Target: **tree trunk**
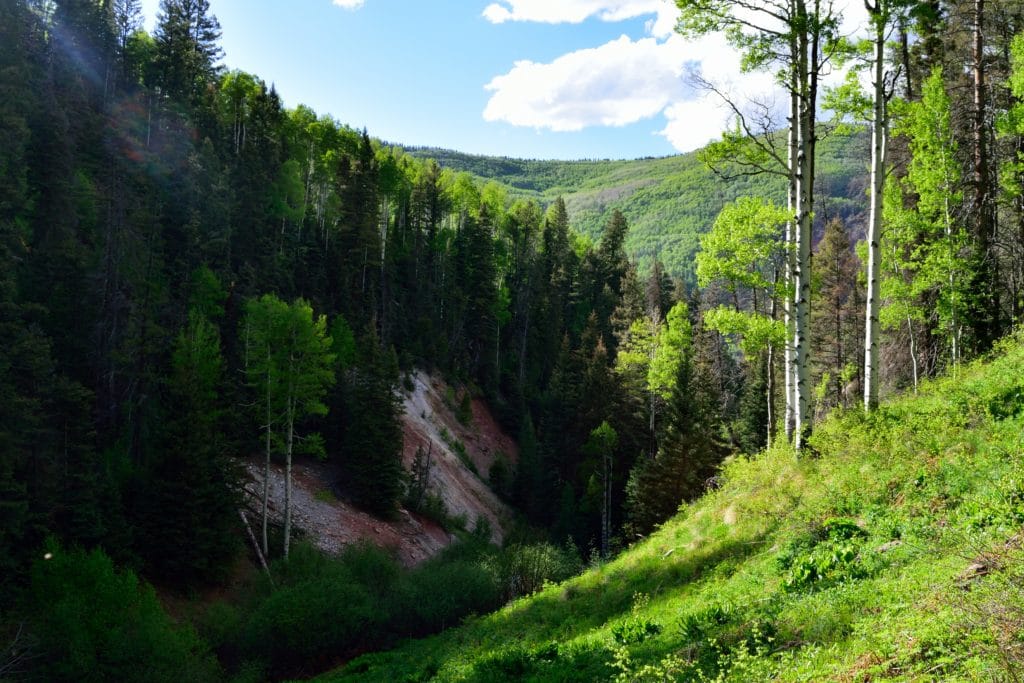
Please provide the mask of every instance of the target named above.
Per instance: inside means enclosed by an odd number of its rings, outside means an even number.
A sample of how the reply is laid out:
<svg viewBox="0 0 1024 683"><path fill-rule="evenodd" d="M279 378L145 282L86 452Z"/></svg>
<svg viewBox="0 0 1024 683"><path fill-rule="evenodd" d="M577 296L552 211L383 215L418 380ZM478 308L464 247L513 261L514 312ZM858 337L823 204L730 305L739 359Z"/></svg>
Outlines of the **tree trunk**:
<svg viewBox="0 0 1024 683"><path fill-rule="evenodd" d="M973 177L974 209L976 218L975 269L973 288L980 303L974 313L973 323L978 351L988 351L998 335L999 304L992 258L990 253L995 231L995 217L991 200L989 172L989 156L985 117L986 81L984 58L984 26L985 0L974 0L973 59Z"/></svg>
<svg viewBox="0 0 1024 683"><path fill-rule="evenodd" d="M271 384L269 374L266 379L266 413L265 436L265 454L262 508L262 543L264 556L269 554L268 533L268 511L271 450L271 423L272 419L271 404ZM271 363L271 350L268 344L267 349L267 361L268 373Z"/></svg>
<svg viewBox="0 0 1024 683"><path fill-rule="evenodd" d="M811 61L817 59L817 40L802 32L798 36L798 61L799 110L797 136L797 206L796 265L794 273L794 305L795 314L794 337L795 346L794 445L798 451L802 449L811 428L809 409L809 352L810 332L809 328L812 224L813 219L814 127L816 92L815 68L811 68ZM803 23L808 19L805 0L797 0L798 17Z"/></svg>
<svg viewBox="0 0 1024 683"><path fill-rule="evenodd" d="M264 554L261 550L260 546L245 515L244 510L239 509L239 514L258 559L272 586L274 583Z"/></svg>
<svg viewBox="0 0 1024 683"><path fill-rule="evenodd" d="M295 401L293 397L289 397L288 402L287 416L286 459L285 484L284 527L283 554L286 561L289 556L292 510L291 506L292 480L292 460L294 436Z"/></svg>
<svg viewBox="0 0 1024 683"><path fill-rule="evenodd" d="M601 548L601 554L603 559L607 559L609 554L610 528L611 486L611 455L607 453L603 455L604 465L602 515Z"/></svg>
<svg viewBox="0 0 1024 683"><path fill-rule="evenodd" d="M887 118L883 68L884 64L885 36L884 23L876 17L876 26L873 80L873 102L870 216L868 226L867 296L865 318L866 325L865 334L864 409L870 411L877 408L879 400L879 323L881 255L880 246L887 140Z"/></svg>
<svg viewBox="0 0 1024 683"><path fill-rule="evenodd" d="M774 353L774 348L772 344L767 345L767 380L766 385L767 417L766 448L771 448L773 440L773 424L774 420L773 407L774 380L773 375Z"/></svg>
<svg viewBox="0 0 1024 683"><path fill-rule="evenodd" d="M785 402L784 427L787 441L792 443L795 411L795 379L794 374L795 364L793 338L793 304L790 292L794 285L796 232L795 219L797 200L796 168L797 152L797 135L799 113L797 92L798 80L794 74L790 99L790 124L788 144L789 183L787 198L787 209L795 218L787 222L785 239L786 249L786 259L784 277L787 292L783 306L786 340L784 348ZM795 56L796 48L794 43L792 47Z"/></svg>
<svg viewBox="0 0 1024 683"><path fill-rule="evenodd" d="M775 436L774 381L775 347L770 342L767 347L767 375L766 390L767 412L766 441L766 449L771 447ZM773 276L773 295L771 296L769 316L773 321L777 320L777 299L779 274L776 267Z"/></svg>
<svg viewBox="0 0 1024 683"><path fill-rule="evenodd" d="M916 352L916 345L913 326L911 317L909 315L907 318L909 341L909 351L911 356L912 366L913 385L914 393L917 394L918 390L918 364Z"/></svg>

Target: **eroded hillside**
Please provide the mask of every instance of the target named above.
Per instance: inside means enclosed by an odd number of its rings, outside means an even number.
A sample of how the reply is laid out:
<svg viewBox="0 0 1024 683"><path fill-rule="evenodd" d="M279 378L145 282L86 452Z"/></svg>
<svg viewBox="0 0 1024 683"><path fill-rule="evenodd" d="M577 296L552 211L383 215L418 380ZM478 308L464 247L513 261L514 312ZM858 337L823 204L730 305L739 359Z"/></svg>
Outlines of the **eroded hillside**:
<svg viewBox="0 0 1024 683"><path fill-rule="evenodd" d="M482 518L490 526L493 541L501 543L513 512L489 487L487 479L492 467L500 459L507 465L514 465L517 455L516 444L499 426L485 403L477 398L467 401L468 414L461 414L454 397L463 395L439 378L422 371L411 376L413 390L403 392L403 464L407 471L411 470L418 448L431 456L427 492L442 500L447 516L462 522L471 530ZM293 525L318 547L335 555L353 542L365 541L392 550L403 564L411 566L435 555L454 541L455 537L434 520L401 508L393 519L384 520L365 513L336 494L343 486L334 467L314 461L299 461L293 469ZM269 505L273 517L278 520L283 512L285 490L283 466L275 462L271 469ZM263 480L262 461L246 461L248 505L251 511L259 511ZM250 520L255 526L257 517L250 513Z"/></svg>

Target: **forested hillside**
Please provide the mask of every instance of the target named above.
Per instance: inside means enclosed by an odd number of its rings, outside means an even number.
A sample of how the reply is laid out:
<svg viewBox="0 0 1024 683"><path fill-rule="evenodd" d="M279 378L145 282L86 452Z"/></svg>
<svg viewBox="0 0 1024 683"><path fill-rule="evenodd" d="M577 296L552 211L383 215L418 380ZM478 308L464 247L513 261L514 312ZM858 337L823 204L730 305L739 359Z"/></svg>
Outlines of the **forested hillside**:
<svg viewBox="0 0 1024 683"><path fill-rule="evenodd" d="M657 258L667 273L692 285L695 281L694 257L699 247L699 235L706 233L724 204L746 195L767 196L780 203L785 203L785 178L767 175L739 177L725 170L720 175L707 166L700 151L671 157L630 160L592 160L570 161L527 160L469 155L435 148L413 148L406 151L414 157L436 160L444 167L467 172L482 180L495 180L508 188L509 195L549 203L562 196L570 216L570 228L596 241L609 211L621 210L631 227L625 243L626 253L646 271ZM819 153L819 231L832 218L837 217L856 227L864 221L868 138L859 130L846 129L825 134Z"/></svg>
<svg viewBox="0 0 1024 683"><path fill-rule="evenodd" d="M869 5L863 43L849 39L836 5L790 0L779 16L766 3L679 0L679 32L692 37L722 30L749 67L771 73L790 107L781 120L736 106L735 125L699 154L632 161L543 162L473 157L437 150L404 151L299 103L285 103L263 79L221 63L220 28L207 0L162 0L154 31L143 30L139 0L0 0L0 680L276 680L313 675L372 650L443 630L594 566L597 572L524 605L583 605L584 629L569 620L506 654L475 650L411 672L415 676L545 675L542 663L580 663L599 676L642 677L629 648L604 649L607 632L623 646L652 642L639 659L678 678L745 677L747 657L775 677L790 657L826 677L861 665L818 667L817 652L870 625L853 619L805 624L785 610L831 609L815 581L890 577L873 541L929 542L914 514L938 515L933 527L999 531L1020 522L1016 489L987 486L1019 466L1013 439L999 431L1015 426L1021 389L1001 375L990 388L968 365L1019 325L1024 308L1024 6L1014 0L881 0ZM756 577L775 561L808 604L783 596L760 611L722 604L721 612L691 613L684 639L668 637L666 617L648 618L642 595L632 618L607 626L634 599L622 590L598 608L574 600L581 586L601 598L609 577L656 597L666 584L685 594L699 571L730 577L750 552ZM296 525L294 480L315 469L333 478L312 495L411 528L424 519L461 542L411 568L374 545L318 550ZM719 533L696 518L729 499L737 534L664 546L606 564L656 531L667 539L678 509L725 482L726 488L690 509L689 534ZM919 651L850 646L893 676L960 670L930 650L924 633ZM471 519L431 468L437 438L497 513ZM426 391L423 377L445 378L437 397L466 430L407 415L424 433L403 447L402 417ZM517 443L507 453L466 451L480 402ZM900 390L918 392L942 372L954 378L926 398L878 408ZM893 566L926 572L935 558L899 550ZM987 464L977 483L958 468L977 451ZM808 531L773 535L788 509ZM855 76L835 89L824 81L843 62ZM914 460L901 460L900 439L915 438ZM846 603L883 613L892 606L861 599ZM358 664L407 670L386 657ZM934 641L960 658L963 642ZM818 486L800 508L802 480Z"/></svg>

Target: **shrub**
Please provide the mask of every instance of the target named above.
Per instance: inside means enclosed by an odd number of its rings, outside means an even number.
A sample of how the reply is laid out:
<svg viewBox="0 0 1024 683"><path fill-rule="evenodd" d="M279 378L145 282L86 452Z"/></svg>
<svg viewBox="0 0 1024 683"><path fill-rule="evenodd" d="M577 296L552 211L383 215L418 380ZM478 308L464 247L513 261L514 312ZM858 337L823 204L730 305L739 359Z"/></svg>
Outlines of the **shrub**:
<svg viewBox="0 0 1024 683"><path fill-rule="evenodd" d="M274 670L280 672L300 664L305 664L353 651L378 637L383 619L368 591L345 576L343 571L312 581L305 581L278 589L264 600L254 611L241 634L243 649L249 657L268 656Z"/></svg>
<svg viewBox="0 0 1024 683"><path fill-rule="evenodd" d="M101 551L63 550L53 542L46 547L50 559L37 561L32 570L30 596L33 607L31 621L40 649L37 674L42 680L67 681L201 681L218 679L220 670L207 648L192 629L175 627L150 586L139 581L131 570L117 572L110 558Z"/></svg>
<svg viewBox="0 0 1024 683"><path fill-rule="evenodd" d="M370 592L374 597L381 597L387 594L398 579L401 569L395 559L382 548L366 543L359 543L345 548L339 560L353 580Z"/></svg>
<svg viewBox="0 0 1024 683"><path fill-rule="evenodd" d="M834 518L826 521L810 535L795 540L778 558L779 567L786 571L784 588L791 592L817 585L828 585L844 581L863 578L869 574L868 568L863 564L860 550L867 533L854 522L844 518Z"/></svg>
<svg viewBox="0 0 1024 683"><path fill-rule="evenodd" d="M504 600L508 600L533 593L541 589L546 582L556 582L564 580L578 573L582 569L580 560L570 551L561 549L547 543L528 545L512 545L491 558L488 563L500 583Z"/></svg>
<svg viewBox="0 0 1024 683"><path fill-rule="evenodd" d="M500 604L500 593L494 577L478 561L442 559L426 563L402 579L395 587L391 612L394 616L391 629L402 635L418 635L433 632L456 624L466 615L493 610Z"/></svg>
<svg viewBox="0 0 1024 683"><path fill-rule="evenodd" d="M471 396L469 391L465 389L456 414L457 418L461 424L466 425L470 424L472 421L472 409Z"/></svg>
<svg viewBox="0 0 1024 683"><path fill-rule="evenodd" d="M729 623L733 616L732 610L725 606L714 604L695 612L685 615L679 620L679 631L685 642L692 644L699 644L708 638L724 625Z"/></svg>
<svg viewBox="0 0 1024 683"><path fill-rule="evenodd" d="M226 649L236 648L244 659L266 658L275 673L293 671L298 666L326 660L369 645L377 646L383 642L386 624L389 618L381 597L389 591L399 572L397 565L383 550L363 545L351 546L339 557L329 557L310 544L302 543L295 546L289 560L275 563L271 570L278 582L277 587L257 599L244 626L240 628L233 642L228 638Z"/></svg>

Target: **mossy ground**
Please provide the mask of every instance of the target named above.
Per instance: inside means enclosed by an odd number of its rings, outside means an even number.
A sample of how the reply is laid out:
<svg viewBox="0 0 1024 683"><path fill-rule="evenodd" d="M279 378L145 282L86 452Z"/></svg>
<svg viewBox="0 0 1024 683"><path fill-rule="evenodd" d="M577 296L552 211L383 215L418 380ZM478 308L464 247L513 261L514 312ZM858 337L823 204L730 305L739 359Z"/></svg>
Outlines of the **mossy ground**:
<svg viewBox="0 0 1024 683"><path fill-rule="evenodd" d="M919 392L887 403L871 416L855 410L833 416L818 427L811 440L813 454L799 457L783 445L752 458L734 458L723 468L720 487L682 510L659 531L606 564L432 638L407 642L394 650L363 656L321 678L325 681L449 681L734 680L738 681L1015 680L1024 665L1024 410L1024 345L1019 338L1005 342L992 357L923 386Z"/></svg>

